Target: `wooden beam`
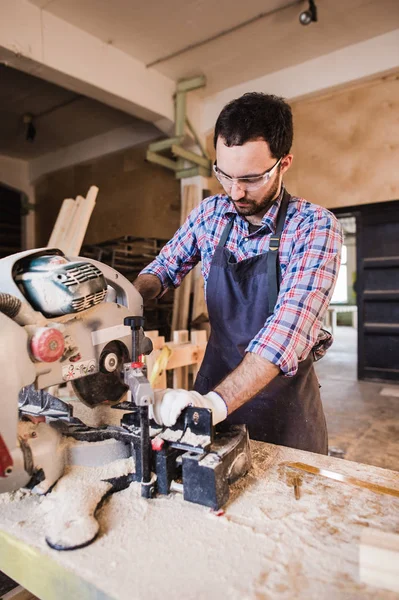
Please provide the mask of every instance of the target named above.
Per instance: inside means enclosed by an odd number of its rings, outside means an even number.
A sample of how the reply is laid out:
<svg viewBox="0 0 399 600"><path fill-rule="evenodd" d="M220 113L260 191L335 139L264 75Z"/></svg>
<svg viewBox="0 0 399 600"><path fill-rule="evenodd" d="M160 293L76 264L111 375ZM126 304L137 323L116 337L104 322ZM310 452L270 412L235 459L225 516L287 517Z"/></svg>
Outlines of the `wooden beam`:
<svg viewBox="0 0 399 600"><path fill-rule="evenodd" d="M208 178L211 176L211 169L205 169L204 167L200 166L196 166L194 167L187 168L185 169L177 170L175 175L176 179L183 179L187 177L202 176Z"/></svg>
<svg viewBox="0 0 399 600"><path fill-rule="evenodd" d="M207 158L193 152L187 150L178 145L172 145L171 150L174 155L196 164L210 170L211 166L211 161Z"/></svg>
<svg viewBox="0 0 399 600"><path fill-rule="evenodd" d="M176 88L176 93L182 93L195 90L204 87L206 84L206 77L203 75L188 79L183 79L178 82Z"/></svg>
<svg viewBox="0 0 399 600"><path fill-rule="evenodd" d="M183 136L185 132L186 105L186 94L182 92L176 94L175 99L175 136Z"/></svg>
<svg viewBox="0 0 399 600"><path fill-rule="evenodd" d="M177 171L178 167L178 163L174 161L158 154L154 152L148 150L146 154L146 159L150 162L154 163L167 168L174 171Z"/></svg>
<svg viewBox="0 0 399 600"><path fill-rule="evenodd" d="M190 337L191 343L195 344L201 347L206 349L207 341L207 332L204 330L191 330ZM193 374L193 383L194 383L201 365L202 360L197 363L191 367ZM203 360L203 355L202 358Z"/></svg>
<svg viewBox="0 0 399 600"><path fill-rule="evenodd" d="M208 153L206 149L198 135L194 127L188 117L186 117L186 123L188 128L192 134L197 144L201 150L203 156L209 160L210 160L209 154Z"/></svg>
<svg viewBox="0 0 399 600"><path fill-rule="evenodd" d="M175 290L174 297L172 324L172 331L188 329L189 323L189 316L190 298L193 278L193 274L191 271L183 280L181 285ZM197 185L185 185L183 191L181 205L180 223L183 224L192 210L200 203L200 191Z"/></svg>
<svg viewBox="0 0 399 600"><path fill-rule="evenodd" d="M172 145L176 144L180 144L182 141L184 136L179 136L170 138L151 143L148 147L148 150L152 152L157 152L165 150L171 148Z"/></svg>
<svg viewBox="0 0 399 600"><path fill-rule="evenodd" d="M166 369L169 370L189 365L196 364L202 361L205 351L205 347L190 343L184 344L175 344L172 342L167 344L173 352L168 362Z"/></svg>
<svg viewBox="0 0 399 600"><path fill-rule="evenodd" d="M182 366L184 367L175 368L173 372L173 389L188 389L188 366ZM173 342L177 344L188 343L189 340L188 335L188 330L178 330L173 332Z"/></svg>

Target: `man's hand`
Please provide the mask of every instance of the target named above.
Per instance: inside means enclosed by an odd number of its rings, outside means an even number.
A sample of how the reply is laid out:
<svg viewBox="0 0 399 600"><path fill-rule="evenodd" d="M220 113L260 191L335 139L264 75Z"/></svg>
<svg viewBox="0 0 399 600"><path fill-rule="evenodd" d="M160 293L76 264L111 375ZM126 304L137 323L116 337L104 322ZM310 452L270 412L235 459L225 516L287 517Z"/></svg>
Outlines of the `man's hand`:
<svg viewBox="0 0 399 600"><path fill-rule="evenodd" d="M157 276L149 274L144 274L138 276L133 283L134 287L136 288L141 295L144 301L156 298L161 294L162 290L162 285L160 280Z"/></svg>
<svg viewBox="0 0 399 600"><path fill-rule="evenodd" d="M212 410L212 421L214 425L224 420L227 416L227 407L221 396L215 392L211 392L203 396L195 391L189 391L181 389L168 389L161 392L155 392L155 401L152 407L152 416L158 425L162 425L170 427L174 425L182 411L189 406L195 406L199 408L207 408Z"/></svg>

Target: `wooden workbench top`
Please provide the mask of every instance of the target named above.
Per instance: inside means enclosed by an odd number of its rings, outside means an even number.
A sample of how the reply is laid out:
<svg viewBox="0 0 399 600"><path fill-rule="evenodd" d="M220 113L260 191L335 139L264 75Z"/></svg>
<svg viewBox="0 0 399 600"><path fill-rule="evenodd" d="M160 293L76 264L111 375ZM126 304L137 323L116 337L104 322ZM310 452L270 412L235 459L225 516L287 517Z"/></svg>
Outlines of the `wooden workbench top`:
<svg viewBox="0 0 399 600"><path fill-rule="evenodd" d="M295 599L394 599L396 594L359 583L359 539L364 528L371 527L385 531L399 531L399 497L346 483L293 468L286 463L303 463L377 485L399 490L399 473L379 468L267 444L252 443L253 467L246 478L237 482L231 491L231 497L223 515L217 516L207 508L185 502L178 494L147 501L141 498L139 485L133 484L127 489L112 496L100 512L101 535L93 544L80 550L65 552L52 551L44 541L42 528L47 516L44 500L31 495L21 497L21 492L0 497L0 568L43 600L84 599L167 599L177 597L185 599Z"/></svg>

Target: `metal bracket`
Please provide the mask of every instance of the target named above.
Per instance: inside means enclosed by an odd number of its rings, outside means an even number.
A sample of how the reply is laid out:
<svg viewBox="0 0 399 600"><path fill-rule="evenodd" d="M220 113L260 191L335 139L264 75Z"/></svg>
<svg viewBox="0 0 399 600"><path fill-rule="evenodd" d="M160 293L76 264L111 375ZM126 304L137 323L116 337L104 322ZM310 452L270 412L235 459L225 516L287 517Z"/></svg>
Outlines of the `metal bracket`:
<svg viewBox="0 0 399 600"><path fill-rule="evenodd" d="M37 207L35 204L29 202L28 196L24 193L21 193L21 215L24 216L28 215L30 211L35 211Z"/></svg>
<svg viewBox="0 0 399 600"><path fill-rule="evenodd" d="M210 177L212 172L212 166L211 161L193 126L189 120L186 113L186 96L187 92L201 88L206 85L206 80L205 76L199 76L194 78L181 80L177 83L175 97L175 136L161 141L151 143L148 148L146 158L149 162L160 165L175 172L176 179L181 179L198 175L206 177ZM182 144L184 139L186 126L189 129L201 151L201 155L183 148ZM192 164L188 167L185 167L185 161ZM169 156L160 153L165 151L169 152Z"/></svg>

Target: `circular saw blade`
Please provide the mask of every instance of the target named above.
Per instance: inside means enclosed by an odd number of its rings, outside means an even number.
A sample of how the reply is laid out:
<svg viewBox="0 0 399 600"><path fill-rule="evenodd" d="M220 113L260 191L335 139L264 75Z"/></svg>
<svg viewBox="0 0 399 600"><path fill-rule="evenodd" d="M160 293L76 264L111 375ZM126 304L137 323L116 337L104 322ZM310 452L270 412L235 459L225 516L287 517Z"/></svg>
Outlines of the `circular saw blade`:
<svg viewBox="0 0 399 600"><path fill-rule="evenodd" d="M100 359L100 371L72 381L73 388L79 400L86 405L92 407L105 402L110 403L115 403L120 402L126 393L128 388L123 381L123 364L129 361L129 354L127 349L121 342L113 341L106 345L101 354ZM118 363L114 371L108 373L104 368L105 359L108 354L115 354L118 360Z"/></svg>

